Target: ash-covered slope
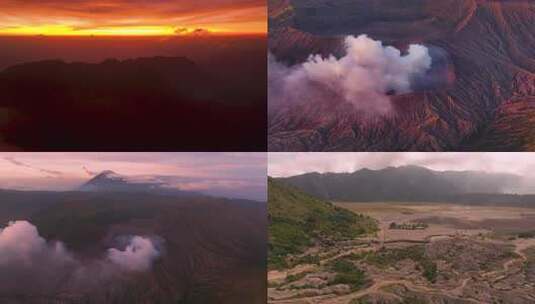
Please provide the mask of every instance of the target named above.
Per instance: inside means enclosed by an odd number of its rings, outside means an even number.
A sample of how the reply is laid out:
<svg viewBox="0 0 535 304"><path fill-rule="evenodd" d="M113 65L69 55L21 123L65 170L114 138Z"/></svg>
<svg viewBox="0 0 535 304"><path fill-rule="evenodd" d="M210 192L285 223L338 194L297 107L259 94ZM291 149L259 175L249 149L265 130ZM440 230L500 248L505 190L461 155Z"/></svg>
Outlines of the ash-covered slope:
<svg viewBox="0 0 535 304"><path fill-rule="evenodd" d="M382 150L387 151L413 150L426 151L478 150L530 150L534 148L535 132L531 126L535 116L535 38L532 31L535 20L535 2L520 0L452 0L440 1L422 0L400 1L375 0L313 1L291 0L271 0L270 5L270 52L280 61L290 64L303 62L310 54L334 55L338 57L343 55L343 38L348 35L366 34L375 39L402 49L415 42L444 52L448 82L429 88L416 89L411 93L390 96L393 111L385 117L365 117L343 104L335 104L331 101L311 103L304 102L269 109L269 150L274 151L332 151Z"/></svg>
<svg viewBox="0 0 535 304"><path fill-rule="evenodd" d="M290 177L277 179L281 182L294 186L311 195L321 198L336 201L414 201L418 202L435 201L456 201L468 194L496 194L503 193L514 187L521 181L520 177L508 174L495 174L473 171L434 171L426 168L414 166L406 166L404 167L391 167L379 170L362 169L351 173L311 173Z"/></svg>

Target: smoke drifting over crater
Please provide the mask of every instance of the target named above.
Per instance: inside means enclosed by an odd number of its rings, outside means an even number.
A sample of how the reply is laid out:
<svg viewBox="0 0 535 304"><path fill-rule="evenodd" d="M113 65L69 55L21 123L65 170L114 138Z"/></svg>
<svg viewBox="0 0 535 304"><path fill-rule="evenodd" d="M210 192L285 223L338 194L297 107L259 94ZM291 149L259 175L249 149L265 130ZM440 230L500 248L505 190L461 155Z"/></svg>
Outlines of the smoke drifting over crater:
<svg viewBox="0 0 535 304"><path fill-rule="evenodd" d="M160 253L151 239L139 236L131 237L124 251L116 248L109 249L105 257L91 260L82 260L75 257L73 253L69 252L61 241L48 241L39 235L37 228L27 221L15 221L10 223L4 229L0 229L0 294L20 294L27 295L38 293L52 295L62 290L88 292L88 287L95 288L100 288L102 284L107 284L119 281L130 272L149 271ZM20 282L27 282L21 285Z"/></svg>
<svg viewBox="0 0 535 304"><path fill-rule="evenodd" d="M113 248L108 250L108 256L109 260L123 268L130 271L146 271L150 269L154 260L158 258L160 254L150 239L138 236L134 236L126 247L124 251Z"/></svg>
<svg viewBox="0 0 535 304"><path fill-rule="evenodd" d="M408 93L412 91L416 81L424 76L431 67L432 59L429 50L426 46L414 44L410 45L405 53L392 46L384 46L381 41L374 40L365 35L361 35L357 37L351 36L345 37L345 55L339 59L332 55L326 58L319 55L311 55L306 62L290 67L285 66L270 55L268 59L269 77L269 102L271 108L293 103L323 101L352 104L356 110L370 114L387 114L391 108L390 100L388 95Z"/></svg>
<svg viewBox="0 0 535 304"><path fill-rule="evenodd" d="M0 229L0 266L19 264L23 267L32 267L35 263L41 264L45 261L52 260L61 263L68 263L73 260L66 251L62 243L58 242L51 243L47 243L46 240L39 236L38 232L35 226L25 221L18 221L14 222L10 222L8 226L4 229Z"/></svg>

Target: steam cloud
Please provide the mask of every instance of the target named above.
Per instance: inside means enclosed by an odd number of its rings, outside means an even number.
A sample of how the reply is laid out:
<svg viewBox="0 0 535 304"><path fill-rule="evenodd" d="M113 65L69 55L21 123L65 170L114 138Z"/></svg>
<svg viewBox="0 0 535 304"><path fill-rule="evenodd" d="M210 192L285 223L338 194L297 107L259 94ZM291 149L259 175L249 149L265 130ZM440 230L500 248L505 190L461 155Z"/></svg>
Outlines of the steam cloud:
<svg viewBox="0 0 535 304"><path fill-rule="evenodd" d="M391 46L383 46L382 41L376 41L363 34L357 37L349 36L345 39L345 55L338 59L332 55L326 58L319 55L311 55L306 62L292 67L288 67L276 61L271 55L268 59L269 73L269 89L270 107L276 107L290 103L318 101L323 100L345 102L352 104L359 111L374 114L386 114L391 108L388 93L407 93L411 91L411 86L415 79L420 78L431 68L432 59L426 46L413 44L409 46L406 54Z"/></svg>
<svg viewBox="0 0 535 304"><path fill-rule="evenodd" d="M113 248L108 250L108 258L114 263L129 271L145 271L150 269L154 260L159 257L159 253L154 246L150 239L137 236L134 236L131 241L124 251Z"/></svg>
<svg viewBox="0 0 535 304"><path fill-rule="evenodd" d="M35 262L40 264L53 262L55 264L62 264L71 263L73 260L64 248L63 244L59 242L51 243L47 243L46 240L39 236L36 227L25 221L12 222L4 229L0 229L0 267L17 264L21 265L21 267L33 267Z"/></svg>
<svg viewBox="0 0 535 304"><path fill-rule="evenodd" d="M90 286L98 289L100 284L120 279L123 274L134 271L148 271L160 254L151 239L138 236L132 236L124 251L114 248L109 249L105 258L91 261L82 261L74 257L61 242L49 242L40 236L36 227L27 221L15 221L9 223L7 227L0 230L0 293L20 293L25 294L55 292L59 286L66 288L73 288L77 290L85 290ZM21 285L20 282L27 282Z"/></svg>

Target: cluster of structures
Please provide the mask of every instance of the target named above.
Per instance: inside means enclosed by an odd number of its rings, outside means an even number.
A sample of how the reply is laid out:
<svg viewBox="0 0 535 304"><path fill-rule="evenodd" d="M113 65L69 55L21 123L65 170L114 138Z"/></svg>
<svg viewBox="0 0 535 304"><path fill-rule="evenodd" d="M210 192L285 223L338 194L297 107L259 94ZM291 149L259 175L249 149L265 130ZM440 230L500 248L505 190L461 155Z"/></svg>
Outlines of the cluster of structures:
<svg viewBox="0 0 535 304"><path fill-rule="evenodd" d="M389 225L389 229L396 230L425 230L427 227L428 229L428 224L420 222L412 223L403 223L399 224L395 222L393 222Z"/></svg>

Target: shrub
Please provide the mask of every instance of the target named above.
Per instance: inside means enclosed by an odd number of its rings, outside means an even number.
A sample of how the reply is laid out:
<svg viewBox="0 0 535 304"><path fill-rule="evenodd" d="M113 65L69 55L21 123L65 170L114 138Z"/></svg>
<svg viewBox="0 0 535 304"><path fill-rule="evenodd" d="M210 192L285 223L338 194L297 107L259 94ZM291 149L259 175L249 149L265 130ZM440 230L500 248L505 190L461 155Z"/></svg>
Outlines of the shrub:
<svg viewBox="0 0 535 304"><path fill-rule="evenodd" d="M353 291L359 289L366 284L367 281L365 272L357 267L350 261L343 259L338 259L333 262L330 266L332 271L336 272L336 276L332 282L330 282L331 285L340 284L345 284L350 286Z"/></svg>

